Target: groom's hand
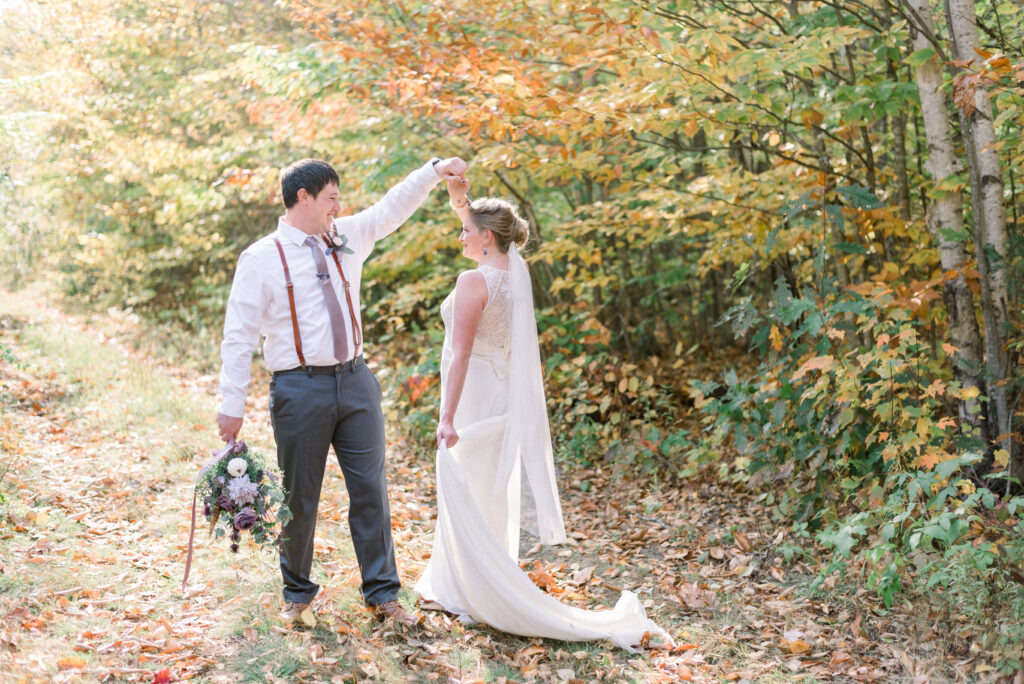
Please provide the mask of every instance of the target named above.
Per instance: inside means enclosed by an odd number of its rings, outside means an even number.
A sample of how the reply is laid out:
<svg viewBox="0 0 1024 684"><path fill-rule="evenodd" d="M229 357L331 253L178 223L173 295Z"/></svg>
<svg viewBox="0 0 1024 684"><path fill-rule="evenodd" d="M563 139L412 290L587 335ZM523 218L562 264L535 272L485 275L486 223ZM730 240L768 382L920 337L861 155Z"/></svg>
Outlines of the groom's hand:
<svg viewBox="0 0 1024 684"><path fill-rule="evenodd" d="M243 423L243 417L233 417L218 413L216 420L219 430L219 436L225 442L236 439Z"/></svg>
<svg viewBox="0 0 1024 684"><path fill-rule="evenodd" d="M457 180L464 180L467 167L466 162L457 157L453 157L441 161L434 165L434 168L439 177L446 181Z"/></svg>

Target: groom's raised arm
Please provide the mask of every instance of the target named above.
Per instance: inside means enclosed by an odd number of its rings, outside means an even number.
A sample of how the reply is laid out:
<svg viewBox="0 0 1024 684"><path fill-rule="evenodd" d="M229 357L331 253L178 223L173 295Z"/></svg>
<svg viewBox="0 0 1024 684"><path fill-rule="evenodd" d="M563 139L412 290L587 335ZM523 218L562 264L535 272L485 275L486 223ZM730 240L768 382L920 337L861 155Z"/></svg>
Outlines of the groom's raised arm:
<svg viewBox="0 0 1024 684"><path fill-rule="evenodd" d="M339 233L359 237L354 242L357 257L362 261L369 255L375 242L392 233L410 217L428 197L430 192L442 179L447 180L464 177L467 163L455 156L446 160L434 159L414 171L403 180L394 186L374 205L354 215L337 218L333 223Z"/></svg>

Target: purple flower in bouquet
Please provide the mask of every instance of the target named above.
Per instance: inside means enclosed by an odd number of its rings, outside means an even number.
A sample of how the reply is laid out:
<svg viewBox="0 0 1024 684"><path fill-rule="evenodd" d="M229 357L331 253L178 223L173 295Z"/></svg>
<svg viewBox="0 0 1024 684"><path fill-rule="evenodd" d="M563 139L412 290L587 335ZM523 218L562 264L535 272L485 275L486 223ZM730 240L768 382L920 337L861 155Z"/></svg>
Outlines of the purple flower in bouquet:
<svg viewBox="0 0 1024 684"><path fill-rule="evenodd" d="M241 476L233 478L228 482L227 489L228 495L236 502L240 505L252 503L255 500L259 493L257 485L249 480L247 473Z"/></svg>
<svg viewBox="0 0 1024 684"><path fill-rule="evenodd" d="M239 549L239 545L236 543L234 543L230 545L230 549L232 553L237 553Z"/></svg>
<svg viewBox="0 0 1024 684"><path fill-rule="evenodd" d="M209 503L205 503L204 506L203 511L203 515L208 518L211 516L212 511Z"/></svg>
<svg viewBox="0 0 1024 684"><path fill-rule="evenodd" d="M218 500L217 507L224 511L231 513L235 511L237 507L235 503L229 496L225 495L221 495Z"/></svg>
<svg viewBox="0 0 1024 684"><path fill-rule="evenodd" d="M235 515L233 523L236 530L248 530L252 528L258 520L258 517L251 507L246 507Z"/></svg>

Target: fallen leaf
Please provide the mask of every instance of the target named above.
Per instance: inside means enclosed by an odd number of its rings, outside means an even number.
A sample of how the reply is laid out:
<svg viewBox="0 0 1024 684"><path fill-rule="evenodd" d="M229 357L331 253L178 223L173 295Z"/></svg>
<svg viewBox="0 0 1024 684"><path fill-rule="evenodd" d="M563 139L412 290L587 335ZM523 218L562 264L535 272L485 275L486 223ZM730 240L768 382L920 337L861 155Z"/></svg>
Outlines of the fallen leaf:
<svg viewBox="0 0 1024 684"><path fill-rule="evenodd" d="M544 567L540 560L534 562L534 568L528 574L535 585L544 590L550 593L559 593L560 589L557 584L554 578Z"/></svg>
<svg viewBox="0 0 1024 684"><path fill-rule="evenodd" d="M83 668L87 666L86 660L78 656L67 656L56 661L57 668L62 670L66 669Z"/></svg>
<svg viewBox="0 0 1024 684"><path fill-rule="evenodd" d="M790 652L794 654L798 654L806 652L811 649L811 645L801 639L797 639L792 641L787 642L787 647Z"/></svg>
<svg viewBox="0 0 1024 684"><path fill-rule="evenodd" d="M588 566L577 571L573 576L570 583L578 586L588 583L593 576L596 566Z"/></svg>

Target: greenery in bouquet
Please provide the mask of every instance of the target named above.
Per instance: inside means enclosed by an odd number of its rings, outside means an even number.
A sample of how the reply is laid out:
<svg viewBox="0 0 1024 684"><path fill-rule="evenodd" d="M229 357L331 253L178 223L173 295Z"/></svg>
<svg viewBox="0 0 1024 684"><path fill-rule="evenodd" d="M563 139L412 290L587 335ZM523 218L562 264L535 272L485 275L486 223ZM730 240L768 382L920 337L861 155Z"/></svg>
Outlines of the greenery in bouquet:
<svg viewBox="0 0 1024 684"><path fill-rule="evenodd" d="M229 443L200 474L197 484L197 496L203 500L203 513L208 520L210 533L218 537L228 536L231 552L237 552L244 532L249 532L253 543L260 548L277 547L279 537L278 526L286 524L292 517L290 511L283 503L285 494L277 476L268 468L262 455L248 448L244 442Z"/></svg>

